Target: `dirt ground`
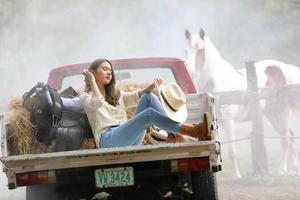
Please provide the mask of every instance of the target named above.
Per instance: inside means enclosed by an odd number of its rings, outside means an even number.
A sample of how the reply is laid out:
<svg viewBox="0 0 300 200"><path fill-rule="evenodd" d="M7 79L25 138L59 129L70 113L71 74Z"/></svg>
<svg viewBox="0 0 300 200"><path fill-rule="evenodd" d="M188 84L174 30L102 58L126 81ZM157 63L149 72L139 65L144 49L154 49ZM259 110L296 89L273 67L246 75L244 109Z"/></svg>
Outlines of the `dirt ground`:
<svg viewBox="0 0 300 200"><path fill-rule="evenodd" d="M251 155L247 154L243 154L242 158L240 158L242 178L240 179L235 178L233 169L229 160L225 157L226 160L223 165L223 170L217 173L217 179L219 198L221 200L300 200L300 175L278 175L278 170L280 163L277 159L280 152L274 151L273 156L269 154L268 160L269 158L270 175L264 177L258 176L254 176L252 170Z"/></svg>
<svg viewBox="0 0 300 200"><path fill-rule="evenodd" d="M235 179L232 163L229 156L228 151L230 143L222 145L222 155L223 159L222 166L223 170L217 174L219 198L221 200L300 200L300 175L288 175L280 176L278 172L282 163L282 150L279 137L274 139L265 139L265 146L267 153L267 159L270 175L265 177L253 176L253 169L252 156L249 139L247 140L235 143L236 147L236 152L238 163L242 177L241 179ZM237 125L237 134L236 138L241 138L249 136L251 133L251 123L242 123ZM292 116L290 123L292 130L294 130L296 138L300 136L300 129L299 116ZM265 136L279 136L273 129L268 122L264 119ZM300 139L295 139L298 157L298 161L300 158ZM225 136L221 134L221 138L225 141L227 140Z"/></svg>
<svg viewBox="0 0 300 200"><path fill-rule="evenodd" d="M300 200L300 177L286 176L288 177L267 177L263 178L259 177L246 177L239 180L227 178L223 178L222 175L218 177L218 185L219 199L222 200Z"/></svg>
<svg viewBox="0 0 300 200"><path fill-rule="evenodd" d="M265 139L265 146L267 153L268 166L270 175L265 177L253 176L253 169L252 156L250 146L250 141L244 141L236 143L238 161L242 178L237 180L234 175L234 171L228 153L228 144L223 144L222 149L223 162L222 163L223 170L217 174L218 190L220 200L300 200L300 175L279 175L278 171L282 162L282 151L280 141L279 139ZM249 124L242 124L236 129L240 130L240 135L236 136L241 138L249 135L251 130ZM266 122L265 127L265 135L272 136L278 136ZM300 130L300 125L297 120L291 121L293 130ZM300 140L297 138L296 143L298 158L300 158ZM300 137L300 132L296 132L296 136Z"/></svg>

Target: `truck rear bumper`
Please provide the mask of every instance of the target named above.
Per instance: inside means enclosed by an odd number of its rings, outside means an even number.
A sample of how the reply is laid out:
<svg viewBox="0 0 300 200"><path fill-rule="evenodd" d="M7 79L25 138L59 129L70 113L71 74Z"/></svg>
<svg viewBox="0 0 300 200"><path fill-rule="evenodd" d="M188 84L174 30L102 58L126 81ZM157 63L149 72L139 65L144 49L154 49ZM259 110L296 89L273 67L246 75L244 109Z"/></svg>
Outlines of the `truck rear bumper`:
<svg viewBox="0 0 300 200"><path fill-rule="evenodd" d="M97 166L106 167L117 165L123 165L127 163L136 163L153 162L157 161L161 162L166 161L173 163L169 160L176 160L194 158L207 158L208 166L207 165L208 170L217 171L220 169L219 164L219 151L215 142L213 141L200 141L198 142L184 143L168 144L152 145L129 147L123 147L102 149L84 150L64 152L49 153L45 154L25 155L2 157L1 160L5 166L5 171L7 174L9 183L11 189L18 186L16 179L18 174L27 174L31 172L48 172L54 170L56 172L60 170L73 169L89 167L93 168Z"/></svg>

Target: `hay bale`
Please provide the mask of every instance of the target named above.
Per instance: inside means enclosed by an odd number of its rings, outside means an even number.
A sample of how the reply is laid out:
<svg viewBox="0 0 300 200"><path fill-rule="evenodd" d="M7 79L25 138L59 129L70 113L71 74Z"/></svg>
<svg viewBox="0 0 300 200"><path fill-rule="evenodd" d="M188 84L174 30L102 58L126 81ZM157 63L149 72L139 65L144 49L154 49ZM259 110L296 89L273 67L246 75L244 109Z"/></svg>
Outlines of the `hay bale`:
<svg viewBox="0 0 300 200"><path fill-rule="evenodd" d="M30 121L30 111L22 106L22 99L19 97L14 97L9 104L8 118L7 131L8 149L11 155L39 153L45 152L47 150L46 146L38 142L35 137L36 128ZM32 103L28 108L33 106Z"/></svg>
<svg viewBox="0 0 300 200"><path fill-rule="evenodd" d="M146 87L149 83L146 82L144 83L127 82L124 82L117 86L119 90L120 89L122 91L133 91L137 89L142 89Z"/></svg>

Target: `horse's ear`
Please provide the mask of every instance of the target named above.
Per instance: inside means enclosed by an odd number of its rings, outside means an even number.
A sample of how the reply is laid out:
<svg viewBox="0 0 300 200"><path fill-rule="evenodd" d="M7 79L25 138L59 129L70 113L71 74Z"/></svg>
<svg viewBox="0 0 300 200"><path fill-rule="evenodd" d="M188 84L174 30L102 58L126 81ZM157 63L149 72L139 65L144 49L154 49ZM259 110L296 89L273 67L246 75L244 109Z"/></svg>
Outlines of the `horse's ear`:
<svg viewBox="0 0 300 200"><path fill-rule="evenodd" d="M191 34L190 33L186 28L185 33L185 35L186 39L190 39Z"/></svg>
<svg viewBox="0 0 300 200"><path fill-rule="evenodd" d="M201 27L199 34L201 39L204 40L205 33L203 29Z"/></svg>

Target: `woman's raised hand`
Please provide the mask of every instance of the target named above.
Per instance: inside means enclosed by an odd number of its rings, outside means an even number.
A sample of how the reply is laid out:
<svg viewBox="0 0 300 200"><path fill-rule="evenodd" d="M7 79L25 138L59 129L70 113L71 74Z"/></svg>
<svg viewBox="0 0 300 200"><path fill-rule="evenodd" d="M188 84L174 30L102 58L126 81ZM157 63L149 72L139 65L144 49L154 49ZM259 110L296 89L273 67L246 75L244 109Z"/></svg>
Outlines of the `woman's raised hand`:
<svg viewBox="0 0 300 200"><path fill-rule="evenodd" d="M139 91L139 96L141 97L144 93L151 92L157 87L160 87L162 85L163 81L161 78L157 77L155 78L154 78L152 83L147 86L142 90Z"/></svg>
<svg viewBox="0 0 300 200"><path fill-rule="evenodd" d="M160 87L163 83L163 80L161 78L157 77L155 78L154 79L152 85L153 83L154 87L152 90L156 87Z"/></svg>
<svg viewBox="0 0 300 200"><path fill-rule="evenodd" d="M84 80L86 83L87 84L91 87L91 90L94 96L98 98L103 98L103 96L99 90L98 86L97 85L95 77L88 69L84 69L82 74L83 74L85 78Z"/></svg>
<svg viewBox="0 0 300 200"><path fill-rule="evenodd" d="M84 81L89 84L91 84L94 80L95 82L95 77L94 76L88 69L84 69L82 74L83 74L85 78Z"/></svg>
<svg viewBox="0 0 300 200"><path fill-rule="evenodd" d="M153 91L156 87L160 87L162 85L163 81L161 78L157 77L155 78L154 78L152 83L145 88L145 92L149 92Z"/></svg>

